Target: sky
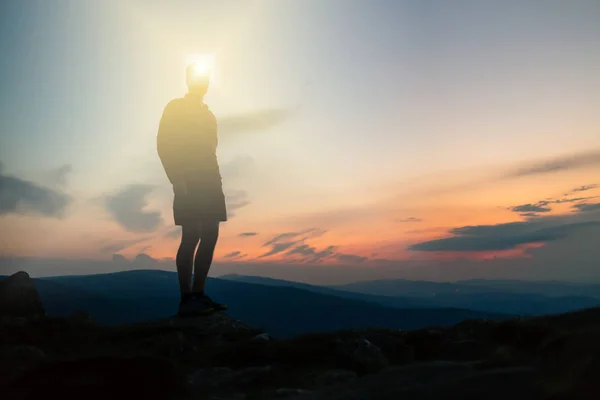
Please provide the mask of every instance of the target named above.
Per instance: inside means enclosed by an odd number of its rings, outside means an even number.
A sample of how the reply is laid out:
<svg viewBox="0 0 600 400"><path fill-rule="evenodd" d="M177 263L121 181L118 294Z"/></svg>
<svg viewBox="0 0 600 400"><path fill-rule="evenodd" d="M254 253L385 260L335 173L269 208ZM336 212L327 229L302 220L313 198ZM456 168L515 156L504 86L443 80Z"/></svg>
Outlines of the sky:
<svg viewBox="0 0 600 400"><path fill-rule="evenodd" d="M437 280L478 278L600 280L600 74L600 3L594 0L547 1L317 0L144 1L8 0L0 4L0 259L0 274L30 268L34 275L101 272L138 266L171 269L180 234L172 219L172 190L156 153L156 134L162 110L171 99L185 95L185 65L191 54L214 54L216 67L206 101L219 123L219 158L230 219L222 224L213 272L253 273L309 282L343 282L355 279L406 277Z"/></svg>

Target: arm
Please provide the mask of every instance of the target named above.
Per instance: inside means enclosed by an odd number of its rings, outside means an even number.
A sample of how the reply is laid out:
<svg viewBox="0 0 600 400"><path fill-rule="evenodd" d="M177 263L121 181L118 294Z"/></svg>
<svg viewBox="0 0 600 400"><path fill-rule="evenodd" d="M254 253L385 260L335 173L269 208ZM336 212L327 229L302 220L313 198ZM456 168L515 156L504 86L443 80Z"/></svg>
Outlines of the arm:
<svg viewBox="0 0 600 400"><path fill-rule="evenodd" d="M174 186L181 182L179 175L181 175L180 155L178 151L177 134L177 123L176 104L171 101L165 108L159 124L157 139L157 148L158 154L166 174L169 180Z"/></svg>
<svg viewBox="0 0 600 400"><path fill-rule="evenodd" d="M209 119L210 123L210 132L212 132L214 136L213 135L213 140L215 149L215 151L218 144L218 124L216 118L213 113L209 109L210 117Z"/></svg>

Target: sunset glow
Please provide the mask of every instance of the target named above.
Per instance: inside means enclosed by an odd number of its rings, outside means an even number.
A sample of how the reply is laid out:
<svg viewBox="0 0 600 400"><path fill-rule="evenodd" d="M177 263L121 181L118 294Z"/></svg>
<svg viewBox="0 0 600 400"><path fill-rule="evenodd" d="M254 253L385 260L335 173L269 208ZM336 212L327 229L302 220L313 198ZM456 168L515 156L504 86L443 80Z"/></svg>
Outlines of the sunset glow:
<svg viewBox="0 0 600 400"><path fill-rule="evenodd" d="M163 263L150 268L172 268L181 230L173 225L173 192L156 154L156 135L162 110L169 101L186 94L185 67L192 64L212 81L205 101L218 119L218 155L230 219L221 226L214 273L242 271L247 266L275 265L272 275L288 277L286 268L323 268L334 272L322 280L337 282L353 276L403 276L404 271L425 271L438 280L484 276L600 280L593 261L600 258L600 76L600 5L592 2L554 4L543 11L516 1L424 5L420 2L247 2L237 3L201 1L184 3L108 0L104 2L71 2L70 6L17 4L12 12L23 20L8 27L3 49L0 165L1 256L104 260L110 266L115 253L132 260L141 253Z"/></svg>

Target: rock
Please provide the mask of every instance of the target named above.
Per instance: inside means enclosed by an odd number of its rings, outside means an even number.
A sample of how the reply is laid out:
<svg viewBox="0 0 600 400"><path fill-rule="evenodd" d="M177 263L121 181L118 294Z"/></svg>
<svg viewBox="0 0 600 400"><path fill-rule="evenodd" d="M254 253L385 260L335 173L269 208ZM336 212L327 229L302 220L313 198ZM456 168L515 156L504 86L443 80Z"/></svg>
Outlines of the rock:
<svg viewBox="0 0 600 400"><path fill-rule="evenodd" d="M335 384L351 382L357 379L357 374L352 371L338 369L336 370L332 370L326 371L316 376L314 380L315 385L319 387L327 386Z"/></svg>
<svg viewBox="0 0 600 400"><path fill-rule="evenodd" d="M414 361L414 349L405 342L404 334L398 331L382 331L380 332L364 332L364 336L372 343L379 347L391 364L402 364Z"/></svg>
<svg viewBox="0 0 600 400"><path fill-rule="evenodd" d="M26 272L20 271L10 276L6 279L0 282L0 317L5 318L37 318L45 315L45 311L34 282Z"/></svg>
<svg viewBox="0 0 600 400"><path fill-rule="evenodd" d="M428 330L411 331L406 333L405 340L406 344L412 348L414 352L414 360L423 361L439 359L440 354L443 352L444 346L449 340L441 330L426 329Z"/></svg>
<svg viewBox="0 0 600 400"><path fill-rule="evenodd" d="M491 331L489 339L499 344L509 345L519 349L522 349L533 352L539 345L555 334L555 329L542 324L535 324L528 320L508 320L497 323Z"/></svg>
<svg viewBox="0 0 600 400"><path fill-rule="evenodd" d="M223 313L216 313L206 316L186 318L173 317L136 324L132 326L144 329L151 327L169 327L193 330L199 335L210 337L220 337L226 340L236 340L246 338L251 338L263 333L263 332L257 329L247 326Z"/></svg>
<svg viewBox="0 0 600 400"><path fill-rule="evenodd" d="M262 341L270 341L272 340L268 333L261 333L263 334L259 334L253 337L251 340Z"/></svg>
<svg viewBox="0 0 600 400"><path fill-rule="evenodd" d="M26 370L34 367L45 361L47 357L44 351L37 347L29 345L16 345L4 347L0 350L0 383L7 382Z"/></svg>
<svg viewBox="0 0 600 400"><path fill-rule="evenodd" d="M174 332L169 332L156 338L158 354L160 354L169 357L176 357L181 355L195 352L194 348L186 339L182 332L178 331L172 331Z"/></svg>
<svg viewBox="0 0 600 400"><path fill-rule="evenodd" d="M600 385L597 378L600 374L600 340L598 340L598 331L593 330L588 332L574 332L558 334L541 345L538 350L540 357L541 368L544 373L546 383L544 389L548 397L554 399L567 399L571 398L582 399L595 399L600 398Z"/></svg>
<svg viewBox="0 0 600 400"><path fill-rule="evenodd" d="M34 346L26 345L18 345L14 346L11 346L7 348L3 348L0 352L3 361L11 362L38 362L46 357L44 351Z"/></svg>
<svg viewBox="0 0 600 400"><path fill-rule="evenodd" d="M482 359L481 364L481 368L495 368L522 365L527 362L527 357L512 346L501 345L489 351Z"/></svg>
<svg viewBox="0 0 600 400"><path fill-rule="evenodd" d="M312 392L303 389L293 388L280 388L275 391L275 393L277 398L288 398L294 396L299 396L310 395Z"/></svg>
<svg viewBox="0 0 600 400"><path fill-rule="evenodd" d="M417 400L429 399L452 400L456 399L473 400L485 399L502 400L509 398L513 400L523 400L537 398L538 391L535 385L535 376L532 368L518 368L487 371L479 371L470 363L440 362L430 362L389 368L377 374L368 375L348 384L332 386L313 393L296 396L293 400L309 400L388 399Z"/></svg>
<svg viewBox="0 0 600 400"><path fill-rule="evenodd" d="M194 390L200 393L207 391L212 391L224 388L231 389L246 388L254 386L258 386L268 381L273 369L271 366L263 366L259 367L252 367L239 370L234 370L229 368L219 367L201 369L192 374L188 380Z"/></svg>
<svg viewBox="0 0 600 400"><path fill-rule="evenodd" d="M379 347L375 345L365 338L360 338L355 348L352 353L352 361L358 373L370 373L377 372L385 368L389 365L389 362Z"/></svg>
<svg viewBox="0 0 600 400"><path fill-rule="evenodd" d="M189 384L194 391L200 393L219 388L220 386L229 382L234 374L234 369L223 367L215 367L211 368L207 368L201 369L191 374L188 379Z"/></svg>
<svg viewBox="0 0 600 400"><path fill-rule="evenodd" d="M444 362L429 362L390 367L385 370L375 374L366 375L353 382L327 387L310 394L295 397L294 400L314 400L381 399L408 399L403 395L412 387L426 388L431 386L432 382L456 379L471 374L474 370L473 366L468 363ZM429 399L427 396L419 399Z"/></svg>
<svg viewBox="0 0 600 400"><path fill-rule="evenodd" d="M537 385L537 375L532 367L514 367L497 369L486 371L478 371L459 378L442 382L432 382L430 390L425 391L432 399L449 400L453 399L478 400L483 398L491 400L505 400L509 398L513 400L527 400L539 398L540 391ZM423 392L422 388L414 387L405 398L412 399L418 399Z"/></svg>
<svg viewBox="0 0 600 400"><path fill-rule="evenodd" d="M486 353L488 349L483 343L476 340L460 340L449 342L444 344L440 352L439 359L459 361L470 361L482 358Z"/></svg>

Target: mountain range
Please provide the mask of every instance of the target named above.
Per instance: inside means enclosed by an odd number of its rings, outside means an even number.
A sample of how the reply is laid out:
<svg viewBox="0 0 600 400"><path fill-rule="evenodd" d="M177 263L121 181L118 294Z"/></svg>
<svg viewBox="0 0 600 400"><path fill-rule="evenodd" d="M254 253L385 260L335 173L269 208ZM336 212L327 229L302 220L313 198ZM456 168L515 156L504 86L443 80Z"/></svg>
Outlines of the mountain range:
<svg viewBox="0 0 600 400"><path fill-rule="evenodd" d="M400 279L365 281L349 284L325 287L255 276L227 275L220 278L259 284L296 287L315 292L372 302L382 305L397 308L456 308L525 316L535 316L566 312L600 305L600 285L594 284L586 285L567 282L547 281L475 280L452 282L413 281Z"/></svg>
<svg viewBox="0 0 600 400"><path fill-rule="evenodd" d="M288 337L306 333L361 328L417 329L432 326L449 326L468 318L502 319L516 315L540 315L564 312L600 305L600 291L596 285L580 285L558 282L487 281L465 281L453 283L395 280L359 282L348 285L327 287L255 276L227 275L209 279L207 286L210 296L229 305L228 314L278 337ZM48 315L66 316L80 310L86 310L98 323L116 325L172 316L176 313L179 299L177 276L176 272L156 270L136 270L103 274L47 277L33 279Z"/></svg>

